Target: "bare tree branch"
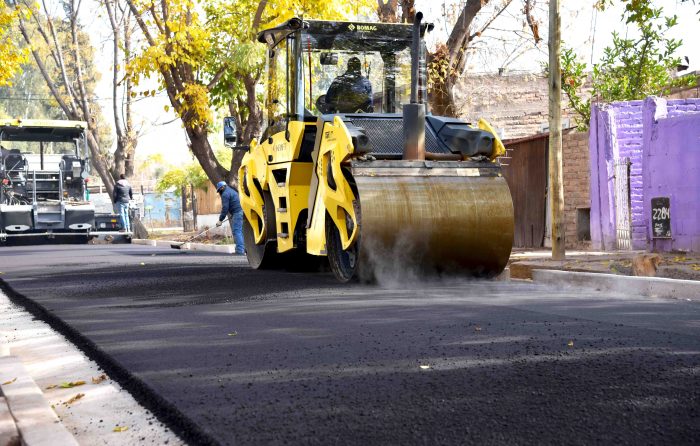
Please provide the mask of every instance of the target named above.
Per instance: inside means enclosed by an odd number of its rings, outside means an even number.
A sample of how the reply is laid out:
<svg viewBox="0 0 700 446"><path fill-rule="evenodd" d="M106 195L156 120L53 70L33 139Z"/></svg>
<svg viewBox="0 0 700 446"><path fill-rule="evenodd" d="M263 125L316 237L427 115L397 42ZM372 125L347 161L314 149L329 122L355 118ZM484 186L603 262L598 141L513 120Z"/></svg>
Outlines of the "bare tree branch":
<svg viewBox="0 0 700 446"><path fill-rule="evenodd" d="M36 63L52 95L63 111L68 116L74 116L74 112L64 100L57 88L55 83L51 77L40 55L36 49L32 48L31 52ZM21 16L18 23L20 31L26 43L31 47L31 39L27 31L24 21Z"/></svg>
<svg viewBox="0 0 700 446"><path fill-rule="evenodd" d="M535 45L539 43L541 39L539 35L539 29L538 31L539 23L532 17L532 9L534 4L534 0L525 0L524 10L523 11L525 15L527 23L533 33L533 37L535 41Z"/></svg>
<svg viewBox="0 0 700 446"><path fill-rule="evenodd" d="M70 16L70 24L76 68L76 79L78 87L84 119L87 121L89 126L94 123L94 119L91 118L89 108L87 94L83 77L82 68L82 64L80 52L80 44L78 35L77 22L78 13L80 6L80 2L79 0L76 7L75 0L73 0L72 5L73 7Z"/></svg>
<svg viewBox="0 0 700 446"><path fill-rule="evenodd" d="M266 6L267 6L268 1L266 0L261 0L256 11L253 23L252 29L254 33L256 33L260 25L260 23L262 19L262 15Z"/></svg>
<svg viewBox="0 0 700 446"><path fill-rule="evenodd" d="M120 117L118 99L119 50L120 42L120 32L119 28L112 5L112 0L105 0L104 4L107 12L113 36L113 63L112 69L113 73L112 90L112 102L117 139L124 134L124 129Z"/></svg>

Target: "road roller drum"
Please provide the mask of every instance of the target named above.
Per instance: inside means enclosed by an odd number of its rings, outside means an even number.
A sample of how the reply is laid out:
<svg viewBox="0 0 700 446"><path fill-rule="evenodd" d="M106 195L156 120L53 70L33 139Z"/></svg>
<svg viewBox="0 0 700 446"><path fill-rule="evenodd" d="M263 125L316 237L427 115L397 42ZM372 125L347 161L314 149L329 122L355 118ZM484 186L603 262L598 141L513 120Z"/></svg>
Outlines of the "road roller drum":
<svg viewBox="0 0 700 446"><path fill-rule="evenodd" d="M479 276L489 276L500 273L507 264L513 240L513 208L510 193L505 179L494 169L468 167L468 163L458 167L439 167L440 162L374 162L365 167L354 162L352 172L357 187L360 205L360 255L366 262L367 272L376 271L398 263L403 267L438 272L460 271ZM414 164L427 164L433 167L410 167ZM390 164L383 167L372 167L371 164Z"/></svg>

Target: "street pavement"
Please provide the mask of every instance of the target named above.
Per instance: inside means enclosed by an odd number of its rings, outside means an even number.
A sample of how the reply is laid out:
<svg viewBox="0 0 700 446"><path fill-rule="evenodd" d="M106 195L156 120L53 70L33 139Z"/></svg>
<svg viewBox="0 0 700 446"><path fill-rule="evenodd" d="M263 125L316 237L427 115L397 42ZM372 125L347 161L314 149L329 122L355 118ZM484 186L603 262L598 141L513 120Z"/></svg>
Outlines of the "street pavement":
<svg viewBox="0 0 700 446"><path fill-rule="evenodd" d="M653 299L538 286L529 283L450 280L421 282L408 277L378 286L337 284L331 274L251 271L244 258L125 245L0 247L0 274L6 293L66 335L190 444L420 444L696 444L700 435L700 305L695 301Z"/></svg>

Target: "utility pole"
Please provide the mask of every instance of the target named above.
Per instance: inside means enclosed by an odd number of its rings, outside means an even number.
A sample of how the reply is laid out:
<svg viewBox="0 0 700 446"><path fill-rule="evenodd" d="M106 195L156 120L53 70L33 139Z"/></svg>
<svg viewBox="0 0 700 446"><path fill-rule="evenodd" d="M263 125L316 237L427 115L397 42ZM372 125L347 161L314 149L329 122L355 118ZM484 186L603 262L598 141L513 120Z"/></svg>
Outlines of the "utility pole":
<svg viewBox="0 0 700 446"><path fill-rule="evenodd" d="M562 154L561 90L560 46L561 42L560 9L560 0L549 0L549 7L549 194L551 215L552 256L553 260L563 260L565 256L565 233L564 210Z"/></svg>

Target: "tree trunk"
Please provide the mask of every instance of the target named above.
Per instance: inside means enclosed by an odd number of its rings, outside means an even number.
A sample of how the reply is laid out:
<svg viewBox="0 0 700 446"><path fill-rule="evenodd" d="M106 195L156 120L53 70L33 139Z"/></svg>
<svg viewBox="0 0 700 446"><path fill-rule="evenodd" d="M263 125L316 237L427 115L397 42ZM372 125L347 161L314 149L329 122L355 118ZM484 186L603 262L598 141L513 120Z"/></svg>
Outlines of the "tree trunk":
<svg viewBox="0 0 700 446"><path fill-rule="evenodd" d="M133 176L135 168L135 154L138 143L138 137L134 129L132 109L133 97L133 84L130 77L127 76L125 80L125 89L124 93L125 107L124 126L125 138L124 142L125 162L124 170L127 177ZM130 14L125 13L123 26L124 32L123 46L124 62L125 67L131 60L131 41L132 35Z"/></svg>
<svg viewBox="0 0 700 446"><path fill-rule="evenodd" d="M195 156L211 183L215 184L219 181L228 179L228 172L218 162L215 157L207 136L207 131L200 126L194 127L186 125L185 128L190 141L190 150Z"/></svg>
<svg viewBox="0 0 700 446"><path fill-rule="evenodd" d="M99 144L93 132L93 129L89 129L86 133L87 137L88 146L90 150L91 160L90 164L98 173L103 182L110 197L113 195L115 181L111 174L107 165L101 153Z"/></svg>
<svg viewBox="0 0 700 446"><path fill-rule="evenodd" d="M401 5L402 19L403 23L413 23L415 19L416 12L415 5L415 0L402 0Z"/></svg>
<svg viewBox="0 0 700 446"><path fill-rule="evenodd" d="M248 74L244 80L244 84L246 89L247 102L246 104L249 111L242 137L243 145L248 145L254 138L260 134L262 125L262 109L257 100L256 88L259 78Z"/></svg>
<svg viewBox="0 0 700 446"><path fill-rule="evenodd" d="M246 91L246 100L239 99L237 105L233 102L229 102L228 106L230 115L235 117L238 127L239 145L247 145L260 134L262 125L262 108L258 102L255 89L259 79L259 75L255 76L248 73L244 79L244 84ZM233 186L237 186L238 178L238 171L245 152L241 150L234 150L230 167L226 181ZM242 110L246 110L247 114L241 113Z"/></svg>
<svg viewBox="0 0 700 446"><path fill-rule="evenodd" d="M124 111L120 106L119 83L120 66L126 66L130 59L131 33L129 16L124 10L120 19L117 15L119 9L108 0L104 4L108 14L112 32L113 55L112 68L112 104L117 142L117 146L113 158L113 165L111 171L112 176L116 179L121 173L128 177L134 176L134 155L137 142L136 136L133 131L133 122L131 114L132 88L130 78L126 78L123 99L126 103ZM120 52L123 52L123 64L120 64ZM124 120L120 115L123 111L125 112ZM119 20L123 22L120 28Z"/></svg>
<svg viewBox="0 0 700 446"><path fill-rule="evenodd" d="M399 21L398 8L398 0L378 0L377 13L381 22L391 23L395 23Z"/></svg>
<svg viewBox="0 0 700 446"><path fill-rule="evenodd" d="M429 103L432 113L437 116L456 117L456 108L453 95L454 86L447 79L440 85L435 87L429 95Z"/></svg>

